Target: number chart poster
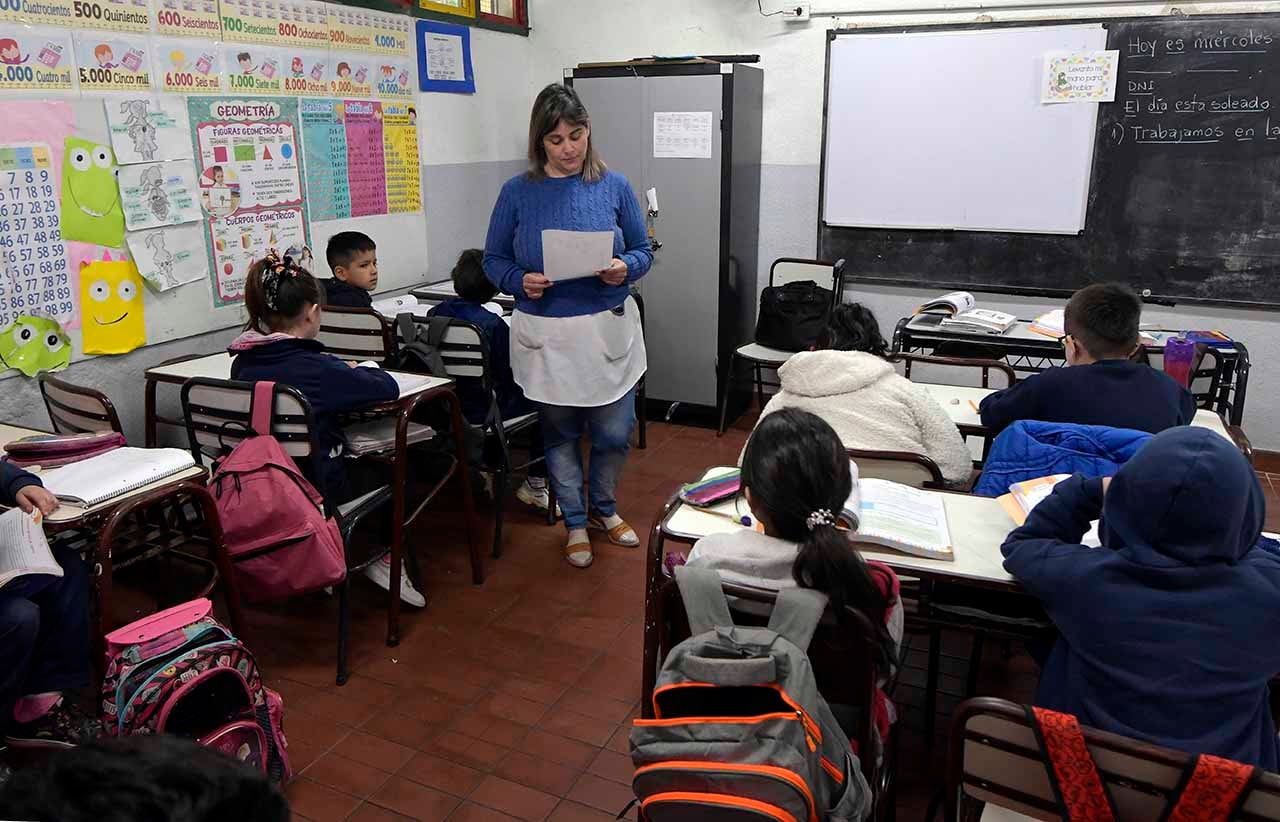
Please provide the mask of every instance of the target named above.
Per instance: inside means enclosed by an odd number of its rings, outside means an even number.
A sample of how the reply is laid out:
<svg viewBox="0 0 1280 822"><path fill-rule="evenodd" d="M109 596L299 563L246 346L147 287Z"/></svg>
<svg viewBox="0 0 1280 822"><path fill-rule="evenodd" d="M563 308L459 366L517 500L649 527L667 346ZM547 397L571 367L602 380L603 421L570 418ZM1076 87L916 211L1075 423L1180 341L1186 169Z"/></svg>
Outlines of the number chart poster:
<svg viewBox="0 0 1280 822"><path fill-rule="evenodd" d="M304 152L311 219L319 221L422 211L415 108L407 105L366 101L324 99L300 101Z"/></svg>
<svg viewBox="0 0 1280 822"><path fill-rule="evenodd" d="M199 196L211 238L209 253L215 305L220 306L241 302L247 269L272 248L299 257L307 244L306 217L297 146L298 126L298 100L292 99L191 98L188 107L197 162Z"/></svg>
<svg viewBox="0 0 1280 822"><path fill-rule="evenodd" d="M74 89L75 69L74 48L70 32L60 29L19 26L0 26L0 90L70 91Z"/></svg>

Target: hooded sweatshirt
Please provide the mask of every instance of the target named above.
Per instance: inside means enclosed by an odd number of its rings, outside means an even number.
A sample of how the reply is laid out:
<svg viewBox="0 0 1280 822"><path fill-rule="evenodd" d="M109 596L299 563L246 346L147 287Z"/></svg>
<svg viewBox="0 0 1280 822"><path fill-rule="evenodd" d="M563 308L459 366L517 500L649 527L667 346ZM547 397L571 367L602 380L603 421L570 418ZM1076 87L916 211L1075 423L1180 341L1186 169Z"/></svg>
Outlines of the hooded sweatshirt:
<svg viewBox="0 0 1280 822"><path fill-rule="evenodd" d="M340 413L395 399L400 393L395 379L379 369L359 367L353 368L325 351L322 342L279 333L264 335L254 330L247 330L234 340L228 349L233 356L231 375L235 380L280 382L298 389L308 401L313 412L318 443L322 452L315 461L324 494L343 496L343 476L340 462L334 455L344 442L339 417ZM336 504L347 500L339 498L329 500Z"/></svg>
<svg viewBox="0 0 1280 822"><path fill-rule="evenodd" d="M833 427L845 448L911 452L926 455L938 465L948 483L965 482L971 474L972 458L955 424L925 390L896 373L890 363L868 352L821 350L794 354L778 370L782 389L767 403L760 418L783 408L796 408L814 413Z"/></svg>
<svg viewBox="0 0 1280 822"><path fill-rule="evenodd" d="M1102 480L1075 476L1059 484L1004 543L1005 568L1042 602L1060 633L1042 672L1036 705L1076 715L1083 724L1192 753L1208 753L1275 771L1280 764L1280 750L1268 700L1268 680L1280 671L1280 557L1259 546L1266 505L1256 475L1239 451L1219 435L1204 429L1181 427L1161 433L1118 471L1103 499ZM1093 520L1101 516L1101 548L1090 549L1078 544Z"/></svg>

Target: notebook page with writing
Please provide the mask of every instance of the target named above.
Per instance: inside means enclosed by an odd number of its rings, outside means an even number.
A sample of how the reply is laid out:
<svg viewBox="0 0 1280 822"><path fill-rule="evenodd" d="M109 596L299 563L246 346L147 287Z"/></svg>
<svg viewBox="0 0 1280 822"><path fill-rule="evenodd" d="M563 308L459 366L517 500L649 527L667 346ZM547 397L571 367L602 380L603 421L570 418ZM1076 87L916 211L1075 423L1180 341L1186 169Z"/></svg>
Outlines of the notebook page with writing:
<svg viewBox="0 0 1280 822"><path fill-rule="evenodd" d="M955 559L942 494L878 479L864 478L858 483L861 499L859 510L859 526L857 532L850 535L851 539L880 545L925 558L945 560Z"/></svg>
<svg viewBox="0 0 1280 822"><path fill-rule="evenodd" d="M40 476L45 487L62 501L74 505L89 507L182 472L195 466L194 460L188 451L172 448L149 449L125 447L45 472Z"/></svg>
<svg viewBox="0 0 1280 822"><path fill-rule="evenodd" d="M38 511L28 514L14 507L0 516L0 589L16 578L30 574L44 574L62 577L64 571L53 556L41 526L42 518Z"/></svg>

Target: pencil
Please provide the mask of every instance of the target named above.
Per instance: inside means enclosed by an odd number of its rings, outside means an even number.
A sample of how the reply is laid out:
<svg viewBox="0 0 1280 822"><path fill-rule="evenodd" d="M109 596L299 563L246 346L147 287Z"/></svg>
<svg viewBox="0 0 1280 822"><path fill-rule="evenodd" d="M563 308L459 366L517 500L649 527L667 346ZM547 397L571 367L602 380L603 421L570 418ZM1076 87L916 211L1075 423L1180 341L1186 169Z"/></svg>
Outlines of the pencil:
<svg viewBox="0 0 1280 822"><path fill-rule="evenodd" d="M751 516L734 513L719 511L709 508L699 509L703 513L722 518L733 522L741 526L749 528L753 527L753 521Z"/></svg>
<svg viewBox="0 0 1280 822"><path fill-rule="evenodd" d="M971 398L968 402L970 406L975 413L979 413L979 409L978 405L974 403L974 402Z"/></svg>

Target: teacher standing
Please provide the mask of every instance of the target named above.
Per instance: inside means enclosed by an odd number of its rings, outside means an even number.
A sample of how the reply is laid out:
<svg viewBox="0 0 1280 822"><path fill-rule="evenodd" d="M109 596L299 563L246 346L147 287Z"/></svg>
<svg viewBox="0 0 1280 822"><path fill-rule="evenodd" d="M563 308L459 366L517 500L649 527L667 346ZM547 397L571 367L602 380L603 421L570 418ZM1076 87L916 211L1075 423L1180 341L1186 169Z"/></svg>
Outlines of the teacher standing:
<svg viewBox="0 0 1280 822"><path fill-rule="evenodd" d="M642 212L630 183L623 175L608 170L592 148L589 115L574 89L553 83L539 93L531 113L528 148L529 170L504 184L491 217L484 258L485 273L497 288L517 298L511 333L511 365L515 380L529 398L539 403L549 472L568 531L564 555L570 564L583 569L594 560L587 529L601 532L615 545L638 547L636 532L617 513L615 493L635 423L635 387L648 366L639 312L627 286L647 273L653 260ZM612 231L614 256L609 267L590 277L552 283L543 273L542 230ZM584 431L590 434L589 492L585 501L581 442Z"/></svg>

